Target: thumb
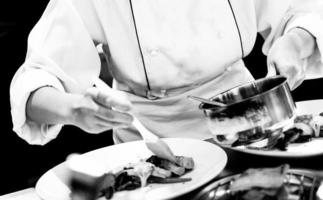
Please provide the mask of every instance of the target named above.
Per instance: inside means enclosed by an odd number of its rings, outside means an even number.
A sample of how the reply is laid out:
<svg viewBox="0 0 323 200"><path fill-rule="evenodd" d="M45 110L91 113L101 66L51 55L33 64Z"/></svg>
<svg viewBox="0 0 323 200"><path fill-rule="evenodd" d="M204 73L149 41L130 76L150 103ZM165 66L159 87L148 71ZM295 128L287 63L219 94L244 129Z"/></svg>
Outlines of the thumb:
<svg viewBox="0 0 323 200"><path fill-rule="evenodd" d="M127 96L126 93L118 90L113 89L106 84L106 83L99 79L98 79L94 81L94 83L98 91L96 95L94 96L94 100L98 103L104 106L109 107L115 108L116 110L123 111L125 112L130 110L132 107L132 105Z"/></svg>
<svg viewBox="0 0 323 200"><path fill-rule="evenodd" d="M117 110L126 112L127 111L131 110L132 105L127 96L124 92L117 90L111 89L110 91L102 90L99 89L100 91L97 97L97 100L103 105L107 105Z"/></svg>

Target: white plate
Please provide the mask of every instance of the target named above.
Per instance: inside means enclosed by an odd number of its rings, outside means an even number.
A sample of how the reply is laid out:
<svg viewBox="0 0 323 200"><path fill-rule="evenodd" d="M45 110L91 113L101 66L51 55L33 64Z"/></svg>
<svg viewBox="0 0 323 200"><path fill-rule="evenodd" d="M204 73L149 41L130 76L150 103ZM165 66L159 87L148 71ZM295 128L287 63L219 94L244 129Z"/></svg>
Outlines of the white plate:
<svg viewBox="0 0 323 200"><path fill-rule="evenodd" d="M195 139L179 138L166 138L165 141L173 151L175 155L180 155L192 157L195 163L195 168L191 171L182 177L192 177L191 181L183 183L161 184L152 184L145 190L143 199L168 199L180 196L197 188L205 184L217 176L224 168L227 162L227 155L221 148L211 143ZM95 161L106 167L107 171L127 164L130 162L135 162L143 158L148 158L151 154L142 141L136 141L110 146L92 151L82 155L83 156L90 161ZM70 175L65 161L45 173L38 181L36 185L36 191L39 196L45 200L69 200L70 190L68 186L68 181ZM113 200L124 199L135 199L130 196L136 194L134 193L128 192L128 194L120 193L121 194L116 193L113 198Z"/></svg>
<svg viewBox="0 0 323 200"><path fill-rule="evenodd" d="M234 150L234 151L238 151L250 154L262 155L264 156L287 157L305 157L314 156L318 155L323 154L323 138L314 138L312 141L304 143L299 144L295 144L289 145L287 150L285 151L273 150L267 151L247 149L238 148L230 147L225 147L223 148L228 148ZM296 102L296 109L297 115L306 114L310 114L317 115L322 112L323 112L323 100L308 100L310 101L306 101Z"/></svg>

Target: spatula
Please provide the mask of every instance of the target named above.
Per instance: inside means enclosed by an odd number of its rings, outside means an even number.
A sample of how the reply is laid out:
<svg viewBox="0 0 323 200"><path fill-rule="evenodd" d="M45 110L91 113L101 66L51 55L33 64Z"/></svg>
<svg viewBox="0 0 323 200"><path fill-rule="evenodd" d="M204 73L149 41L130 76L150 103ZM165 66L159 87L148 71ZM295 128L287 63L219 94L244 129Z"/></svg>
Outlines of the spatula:
<svg viewBox="0 0 323 200"><path fill-rule="evenodd" d="M133 113L129 112L133 117L133 120L132 125L138 130L142 137L145 143L149 150L159 157L163 158L176 163L176 160L174 155L169 146L160 138L148 130L138 119ZM94 78L94 83L96 87L107 92L111 92L111 88L104 82L99 78Z"/></svg>

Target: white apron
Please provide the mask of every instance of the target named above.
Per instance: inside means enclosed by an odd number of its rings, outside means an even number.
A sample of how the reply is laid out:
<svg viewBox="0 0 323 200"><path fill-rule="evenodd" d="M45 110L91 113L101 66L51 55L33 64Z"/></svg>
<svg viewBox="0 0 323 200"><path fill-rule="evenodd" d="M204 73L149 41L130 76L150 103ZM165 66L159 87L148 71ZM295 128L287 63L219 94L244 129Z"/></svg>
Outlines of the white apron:
<svg viewBox="0 0 323 200"><path fill-rule="evenodd" d="M166 97L154 100L152 100L133 94L129 92L127 93L132 103L133 103L134 111L142 123L151 131L160 137L182 137L186 138L207 139L212 137L211 133L208 129L205 117L203 111L198 108L199 102L187 98L188 95L194 95L209 98L226 90L233 87L247 82L253 80L252 76L245 66L242 60L239 61L230 66L220 75L214 79L205 83L187 88L183 88L181 92L175 92ZM141 139L140 135L134 127L128 127L130 128L114 129L114 142L119 143L137 140ZM125 90L124 86L116 85L117 89Z"/></svg>

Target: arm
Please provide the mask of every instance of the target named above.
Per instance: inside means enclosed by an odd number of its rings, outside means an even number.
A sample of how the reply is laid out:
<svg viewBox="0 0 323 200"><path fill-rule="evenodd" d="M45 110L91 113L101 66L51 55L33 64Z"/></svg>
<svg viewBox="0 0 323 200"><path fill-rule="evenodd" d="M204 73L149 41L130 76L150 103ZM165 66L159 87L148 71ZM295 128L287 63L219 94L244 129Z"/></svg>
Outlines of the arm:
<svg viewBox="0 0 323 200"><path fill-rule="evenodd" d="M98 76L100 71L100 61L97 50L93 41L104 42L102 31L99 21L96 17L94 8L93 1L52 0L48 5L43 15L31 32L28 39L28 49L26 59L23 65L17 71L11 83L10 90L11 111L14 131L22 138L31 144L44 144L55 138L64 124L72 124L80 127L89 132L99 132L110 128L106 123L93 125L102 127L99 129L93 128L90 124L91 118L101 122L106 120L106 118L99 117L96 112L107 109L111 110L110 102L100 101L105 99L98 92L94 92L88 88L93 88L92 78ZM116 126L129 121L129 116L122 115L121 120L119 114L108 112L108 117L112 119L109 123L117 120L112 118L119 118ZM108 94L105 98L109 99ZM81 15L85 15L82 19Z"/></svg>
<svg viewBox="0 0 323 200"><path fill-rule="evenodd" d="M76 94L64 93L52 87L45 86L38 89L31 94L28 100L26 110L28 119L41 124L67 124L74 125L90 133L99 133L113 128L129 126L132 120L132 117L126 113L130 109L131 105L120 91L114 91L115 94L111 95L105 93L95 88L91 88L86 91L84 95L80 94ZM119 111L111 110L111 107L118 108Z"/></svg>
<svg viewBox="0 0 323 200"><path fill-rule="evenodd" d="M313 54L316 48L316 43L315 39L308 31L301 28L293 28L288 32L281 37L276 40L272 46L268 54L267 62L268 68L268 76L276 74L280 74L286 76L290 87L294 89L302 83L305 78L306 72L306 64L304 61Z"/></svg>
<svg viewBox="0 0 323 200"><path fill-rule="evenodd" d="M28 99L26 107L26 111L27 119L36 122L40 124L71 124L72 119L71 114L72 112L73 102L77 101L80 95L61 92L55 88L48 86L44 86L32 92Z"/></svg>
<svg viewBox="0 0 323 200"><path fill-rule="evenodd" d="M292 89L296 88L306 78L311 78L323 75L323 71L321 65L320 53L321 39L323 36L322 25L323 27L323 22L320 16L322 6L320 2L315 0L301 1L285 1L283 2L274 0L269 2L268 0L256 1L256 6L258 22L258 30L265 39L263 50L264 54L267 55L268 73L271 75L277 72L288 77L288 82Z"/></svg>

